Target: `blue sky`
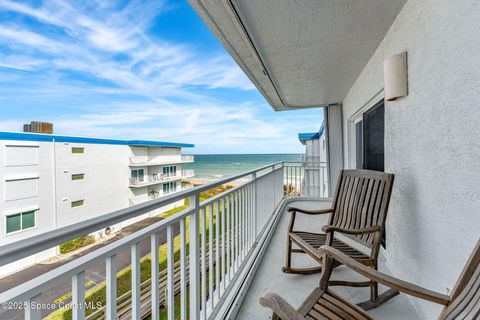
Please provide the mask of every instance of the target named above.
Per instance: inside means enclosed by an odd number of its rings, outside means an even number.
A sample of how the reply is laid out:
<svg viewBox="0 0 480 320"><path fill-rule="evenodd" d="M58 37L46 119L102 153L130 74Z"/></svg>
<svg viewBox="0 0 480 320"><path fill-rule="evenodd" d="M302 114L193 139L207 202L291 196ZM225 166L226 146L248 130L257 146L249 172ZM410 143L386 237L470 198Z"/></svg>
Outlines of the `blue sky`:
<svg viewBox="0 0 480 320"><path fill-rule="evenodd" d="M195 143L194 153L284 153L303 152L303 146L297 141L297 133L314 131L319 128L323 117L322 109L282 112L274 112L186 1L110 1L106 0L70 1L20 1L0 0L0 131L20 131L23 123L32 120L53 122L55 133L60 134L129 139L146 139Z"/></svg>

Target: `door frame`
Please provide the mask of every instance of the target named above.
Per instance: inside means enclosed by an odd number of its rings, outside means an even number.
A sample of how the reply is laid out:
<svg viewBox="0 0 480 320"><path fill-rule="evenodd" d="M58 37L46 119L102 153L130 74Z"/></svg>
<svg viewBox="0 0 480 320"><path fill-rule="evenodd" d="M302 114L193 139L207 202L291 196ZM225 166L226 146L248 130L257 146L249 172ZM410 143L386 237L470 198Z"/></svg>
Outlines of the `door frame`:
<svg viewBox="0 0 480 320"><path fill-rule="evenodd" d="M348 118L347 129L347 142L348 146L347 150L348 154L347 161L348 168L352 169L356 169L356 135L355 126L359 121L363 121L363 114L375 106L383 100L384 100L384 90L382 89L365 103L362 107L358 109L355 113Z"/></svg>

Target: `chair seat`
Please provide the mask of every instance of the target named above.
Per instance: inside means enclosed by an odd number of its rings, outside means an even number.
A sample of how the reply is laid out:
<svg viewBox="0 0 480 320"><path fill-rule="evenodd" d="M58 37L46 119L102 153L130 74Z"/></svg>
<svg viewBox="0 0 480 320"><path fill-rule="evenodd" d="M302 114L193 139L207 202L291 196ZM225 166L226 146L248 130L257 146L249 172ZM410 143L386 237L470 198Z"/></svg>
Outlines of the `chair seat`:
<svg viewBox="0 0 480 320"><path fill-rule="evenodd" d="M322 294L317 288L310 296L304 304L300 307L299 311L304 315L305 319L312 320L328 319L329 320L372 320L373 318L368 315L365 311L343 299L332 291L328 290Z"/></svg>
<svg viewBox="0 0 480 320"><path fill-rule="evenodd" d="M301 231L293 231L289 233L290 238L299 246L303 249L308 252L316 252L320 246L325 245L327 237L326 233L313 233ZM333 247L338 250L346 254L354 259L359 261L367 265L371 265L371 260L368 256L352 247L344 242L335 238L334 237L333 243Z"/></svg>

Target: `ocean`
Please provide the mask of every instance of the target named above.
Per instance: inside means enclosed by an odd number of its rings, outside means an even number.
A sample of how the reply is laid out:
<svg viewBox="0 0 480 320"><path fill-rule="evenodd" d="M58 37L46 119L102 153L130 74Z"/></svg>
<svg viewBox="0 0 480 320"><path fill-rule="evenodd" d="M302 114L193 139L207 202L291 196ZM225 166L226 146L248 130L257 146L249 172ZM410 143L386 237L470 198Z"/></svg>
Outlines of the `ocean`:
<svg viewBox="0 0 480 320"><path fill-rule="evenodd" d="M203 155L194 155L195 159L194 163L181 165L184 169L195 169L195 178L209 180L218 180L237 174L248 171L273 163L283 161L300 161L302 154L207 154Z"/></svg>

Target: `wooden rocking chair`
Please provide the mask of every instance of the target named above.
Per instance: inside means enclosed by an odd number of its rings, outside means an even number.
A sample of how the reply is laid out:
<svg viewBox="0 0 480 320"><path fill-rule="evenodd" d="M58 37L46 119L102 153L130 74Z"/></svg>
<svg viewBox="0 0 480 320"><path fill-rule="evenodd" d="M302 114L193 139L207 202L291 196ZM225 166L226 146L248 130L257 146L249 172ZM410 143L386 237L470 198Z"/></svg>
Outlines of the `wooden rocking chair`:
<svg viewBox="0 0 480 320"><path fill-rule="evenodd" d="M323 245L330 245L352 258L367 266L377 270L381 240L384 233L385 225L394 178L393 174L375 171L363 170L342 170L339 177L332 206L328 209L312 211L296 208L289 208L291 218L288 230L286 260L286 265L281 270L286 273L309 274L316 273L322 270L317 252L318 248ZM358 305L365 310L376 307L398 294L396 290L390 290L380 296L378 292L378 284L374 281L361 282L341 281L336 281L329 284L357 287L371 287L371 299ZM321 228L324 233L316 233L294 230L296 212L311 215L315 215L331 213L328 224ZM309 268L291 268L292 253L306 253L318 262L320 266ZM369 256L335 237L335 233L340 233L364 246L371 251ZM291 248L294 243L297 248Z"/></svg>
<svg viewBox="0 0 480 320"><path fill-rule="evenodd" d="M273 293L268 293L260 299L260 304L273 310L273 320L335 319L348 320L373 320L370 316L357 306L347 301L329 289L329 278L336 262L347 266L362 275L374 281L404 293L445 306L437 320L452 320L456 319L471 320L480 319L480 240L479 240L450 296L444 295L395 278L372 269L360 263L338 250L328 246L320 247L319 255L323 255L325 270L320 281L319 287L315 288L297 311L281 297Z"/></svg>

